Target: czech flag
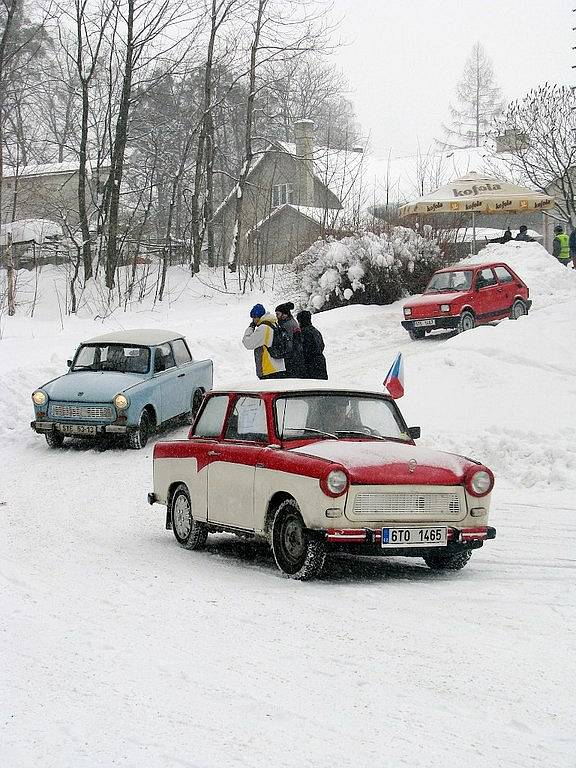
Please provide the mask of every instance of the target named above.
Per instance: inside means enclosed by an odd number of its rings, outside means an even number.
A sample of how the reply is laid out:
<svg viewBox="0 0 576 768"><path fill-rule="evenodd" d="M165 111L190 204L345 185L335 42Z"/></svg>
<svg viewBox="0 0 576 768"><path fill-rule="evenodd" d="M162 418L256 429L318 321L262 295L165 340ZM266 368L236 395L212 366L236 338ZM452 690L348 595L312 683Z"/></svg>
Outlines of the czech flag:
<svg viewBox="0 0 576 768"><path fill-rule="evenodd" d="M386 376L384 382L384 387L386 388L393 399L400 399L404 394L404 368L402 354L399 352Z"/></svg>

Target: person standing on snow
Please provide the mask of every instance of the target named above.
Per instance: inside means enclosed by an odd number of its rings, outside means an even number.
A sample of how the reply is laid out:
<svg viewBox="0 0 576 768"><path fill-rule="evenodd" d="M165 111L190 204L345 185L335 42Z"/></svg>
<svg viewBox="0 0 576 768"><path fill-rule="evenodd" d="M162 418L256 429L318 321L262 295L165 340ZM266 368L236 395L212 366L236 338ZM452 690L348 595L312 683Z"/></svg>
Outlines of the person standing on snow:
<svg viewBox="0 0 576 768"><path fill-rule="evenodd" d="M306 378L302 344L301 330L298 323L291 313L295 305L291 302L287 302L277 306L275 311L278 322L281 328L285 331L289 338L288 345L289 350L285 356L286 374L286 378Z"/></svg>
<svg viewBox="0 0 576 768"><path fill-rule="evenodd" d="M571 261L569 243L569 238L567 234L565 234L562 226L558 225L554 229L555 236L553 242L553 255L562 265L569 266Z"/></svg>
<svg viewBox="0 0 576 768"><path fill-rule="evenodd" d="M297 320L301 329L301 333L305 371L305 378L314 379L328 379L326 360L323 352L325 347L322 335L319 330L312 325L311 318L311 313L307 310L303 310L297 313Z"/></svg>
<svg viewBox="0 0 576 768"><path fill-rule="evenodd" d="M574 228L571 233L569 237L569 248L570 256L572 260L573 268L576 269L576 228Z"/></svg>
<svg viewBox="0 0 576 768"><path fill-rule="evenodd" d="M528 235L528 227L525 225L521 225L518 233L515 238L516 241L535 242L534 238Z"/></svg>
<svg viewBox="0 0 576 768"><path fill-rule="evenodd" d="M254 351L256 374L259 379L282 378L285 374L286 367L283 359L274 358L270 355L269 350L273 343L274 333L274 327L278 325L275 315L267 314L263 304L256 304L250 311L251 322L244 334L242 342L246 348Z"/></svg>

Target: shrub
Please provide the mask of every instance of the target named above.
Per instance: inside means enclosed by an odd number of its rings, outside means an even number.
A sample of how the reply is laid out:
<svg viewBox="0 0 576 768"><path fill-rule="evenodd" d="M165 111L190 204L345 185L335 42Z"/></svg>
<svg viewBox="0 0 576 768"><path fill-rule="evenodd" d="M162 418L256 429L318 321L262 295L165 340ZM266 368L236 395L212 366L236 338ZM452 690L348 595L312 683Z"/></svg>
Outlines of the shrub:
<svg viewBox="0 0 576 768"><path fill-rule="evenodd" d="M436 240L426 230L423 235L409 228L394 227L388 232L378 234L366 233L345 237L339 240L318 241L295 259L293 265L298 284L300 304L313 311L325 310L350 304L388 304L406 295L421 291L434 271L445 264L445 260Z"/></svg>

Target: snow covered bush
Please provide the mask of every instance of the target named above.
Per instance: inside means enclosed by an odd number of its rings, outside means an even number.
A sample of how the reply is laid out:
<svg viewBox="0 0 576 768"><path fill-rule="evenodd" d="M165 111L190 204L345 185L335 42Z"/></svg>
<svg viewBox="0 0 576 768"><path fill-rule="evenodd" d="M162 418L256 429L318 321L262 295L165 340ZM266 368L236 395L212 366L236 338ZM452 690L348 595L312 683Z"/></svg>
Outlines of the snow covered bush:
<svg viewBox="0 0 576 768"><path fill-rule="evenodd" d="M315 311L351 304L388 304L408 294L422 290L432 273L444 264L444 258L436 240L426 231L423 235L411 229L395 226L386 234L365 233L346 237L340 240L318 241L295 259L293 265L298 282L300 305Z"/></svg>

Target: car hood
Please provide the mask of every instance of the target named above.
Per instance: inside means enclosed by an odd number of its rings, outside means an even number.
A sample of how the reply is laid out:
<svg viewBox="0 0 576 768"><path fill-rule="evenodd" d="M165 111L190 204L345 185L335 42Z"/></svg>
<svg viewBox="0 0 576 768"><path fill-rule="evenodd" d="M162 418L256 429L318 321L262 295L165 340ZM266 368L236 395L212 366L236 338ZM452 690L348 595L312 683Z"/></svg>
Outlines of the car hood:
<svg viewBox="0 0 576 768"><path fill-rule="evenodd" d="M76 372L70 372L44 385L41 389L46 392L51 400L74 402L107 402L112 400L117 393L123 392L144 380L144 376L140 374L121 373L110 371L80 371Z"/></svg>
<svg viewBox="0 0 576 768"><path fill-rule="evenodd" d="M398 442L373 441L327 440L294 449L295 452L309 455L342 465L347 470L352 484L391 484L454 485L462 483L468 471L473 467L479 467L473 461L458 455Z"/></svg>
<svg viewBox="0 0 576 768"><path fill-rule="evenodd" d="M453 292L423 294L412 298L402 306L406 307L411 307L434 304L451 303L454 299L462 297L468 293L468 291L451 291Z"/></svg>

